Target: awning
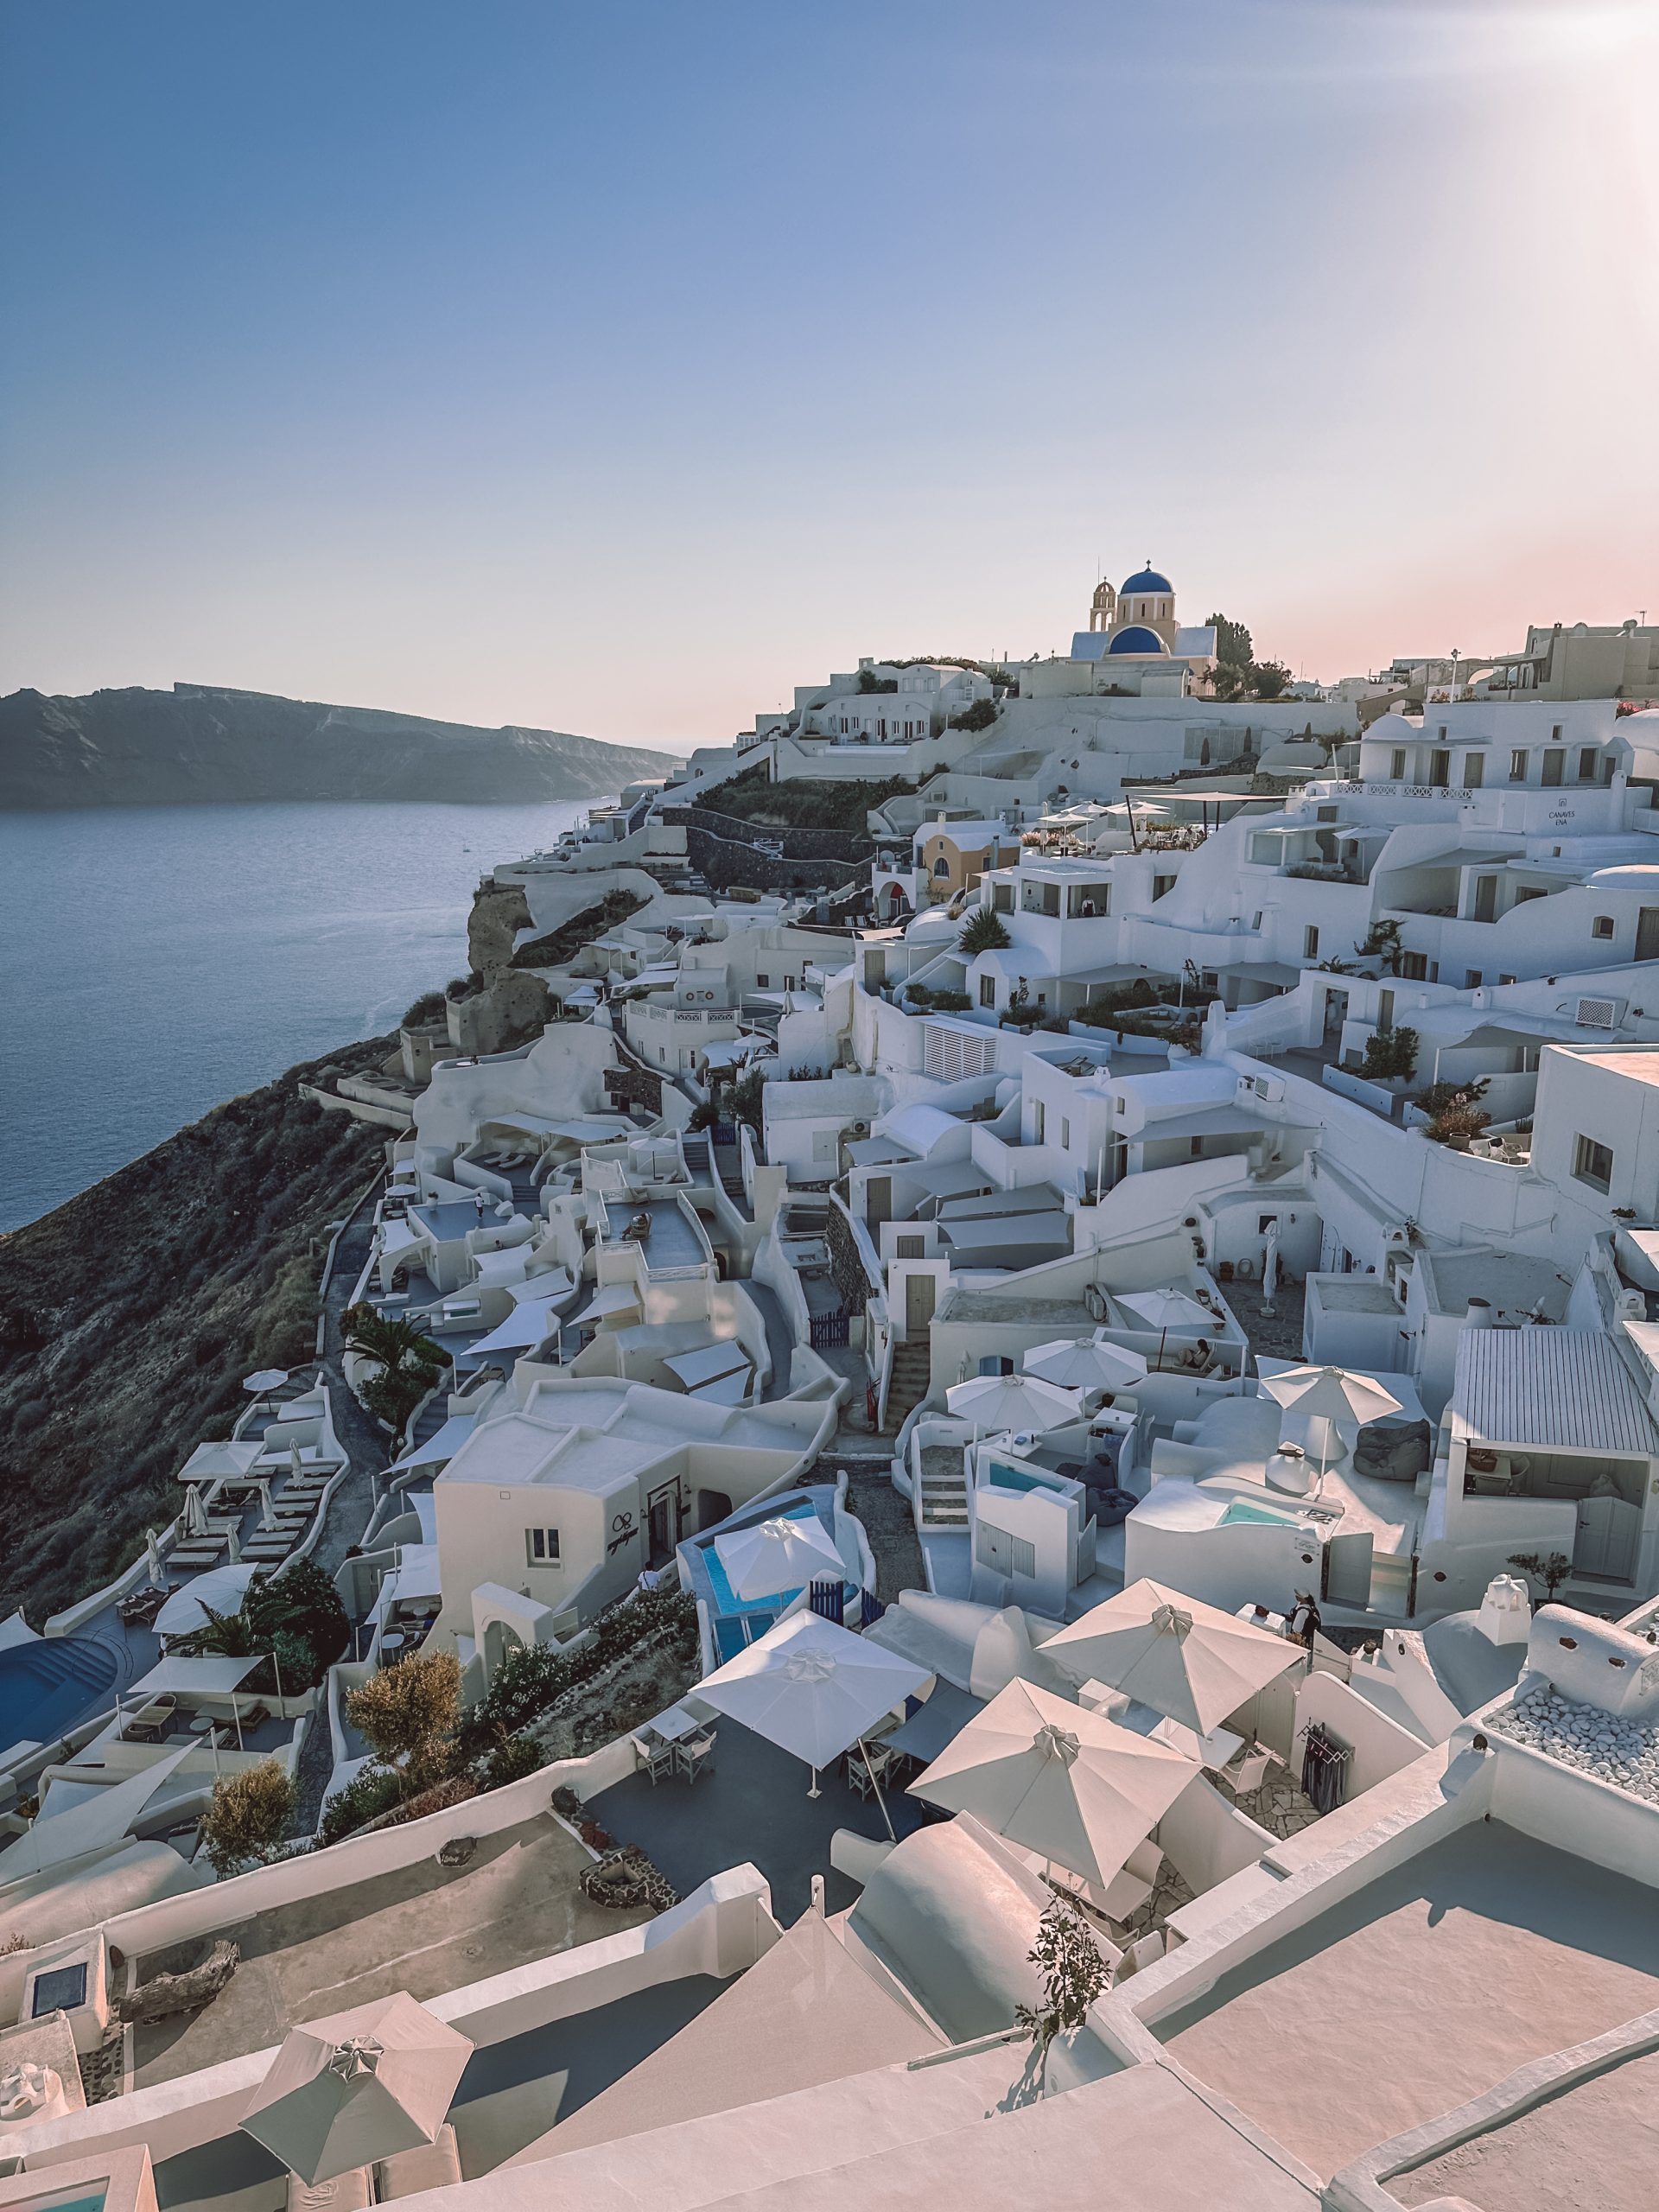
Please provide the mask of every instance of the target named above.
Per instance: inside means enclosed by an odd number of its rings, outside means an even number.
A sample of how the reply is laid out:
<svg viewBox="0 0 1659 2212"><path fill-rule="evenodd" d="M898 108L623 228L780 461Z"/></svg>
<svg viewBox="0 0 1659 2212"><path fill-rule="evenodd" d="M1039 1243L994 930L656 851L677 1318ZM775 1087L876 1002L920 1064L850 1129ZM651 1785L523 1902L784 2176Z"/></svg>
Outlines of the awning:
<svg viewBox="0 0 1659 2212"><path fill-rule="evenodd" d="M663 1363L676 1376L689 1393L726 1376L748 1370L748 1356L734 1338L664 1357Z"/></svg>
<svg viewBox="0 0 1659 2212"><path fill-rule="evenodd" d="M236 1690L248 1673L263 1662L265 1653L237 1656L167 1655L149 1671L121 1692L122 1706L130 1707L135 1701L163 1694L227 1694Z"/></svg>
<svg viewBox="0 0 1659 2212"><path fill-rule="evenodd" d="M0 1851L0 1886L48 1869L58 1871L74 1859L122 1840L162 1783L185 1759L203 1747L195 1742L168 1751L132 1775L79 1801L59 1815L36 1820L30 1828Z"/></svg>
<svg viewBox="0 0 1659 2212"><path fill-rule="evenodd" d="M1070 1249L1070 1218L1063 1212L1043 1212L940 1223L941 1235L956 1253L988 1255L1000 1249L1023 1253L1034 1247Z"/></svg>
<svg viewBox="0 0 1659 2212"><path fill-rule="evenodd" d="M950 1225L959 1220L1063 1211L1058 1192L1045 1182L1008 1190L994 1190L982 1196L966 1198L954 1201L942 1212L941 1221Z"/></svg>
<svg viewBox="0 0 1659 2212"><path fill-rule="evenodd" d="M425 1443L417 1444L385 1471L391 1474L424 1465L435 1465L454 1456L471 1433L476 1419L475 1414L449 1417Z"/></svg>
<svg viewBox="0 0 1659 2212"><path fill-rule="evenodd" d="M1233 1108L1219 1107L1148 1122L1141 1128L1126 1140L1130 1145L1173 1140L1185 1140L1249 1133L1257 1135L1267 1133L1262 1119Z"/></svg>
<svg viewBox="0 0 1659 2212"><path fill-rule="evenodd" d="M437 1545L420 1544L403 1546L398 1566L385 1585L391 1599L404 1601L442 1596Z"/></svg>
<svg viewBox="0 0 1659 2212"><path fill-rule="evenodd" d="M493 1354L533 1351L559 1327L556 1299L537 1299L521 1302L500 1325L484 1337L463 1347L457 1355L457 1363L488 1359Z"/></svg>
<svg viewBox="0 0 1659 2212"><path fill-rule="evenodd" d="M640 1294L630 1285L611 1284L598 1289L588 1306L574 1317L573 1325L579 1325L624 1313L640 1311Z"/></svg>
<svg viewBox="0 0 1659 2212"><path fill-rule="evenodd" d="M927 1700L896 1730L882 1739L887 1746L931 1764L961 1731L984 1707L984 1702L940 1677Z"/></svg>
<svg viewBox="0 0 1659 2212"><path fill-rule="evenodd" d="M944 1162L936 1166L918 1166L906 1172L905 1179L919 1185L930 1196L939 1198L958 1198L968 1193L984 1193L992 1188L992 1179L969 1160Z"/></svg>
<svg viewBox="0 0 1659 2212"><path fill-rule="evenodd" d="M893 1139L887 1137L870 1137L852 1141L846 1147L849 1160L854 1166L868 1166L888 1165L916 1160L918 1155L909 1147Z"/></svg>

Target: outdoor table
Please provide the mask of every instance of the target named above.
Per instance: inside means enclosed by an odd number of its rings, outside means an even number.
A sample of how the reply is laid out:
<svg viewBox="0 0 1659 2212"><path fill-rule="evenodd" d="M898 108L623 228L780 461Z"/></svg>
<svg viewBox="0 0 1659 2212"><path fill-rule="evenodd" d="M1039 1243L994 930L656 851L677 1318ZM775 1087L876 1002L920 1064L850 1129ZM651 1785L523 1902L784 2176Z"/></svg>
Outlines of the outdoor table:
<svg viewBox="0 0 1659 2212"><path fill-rule="evenodd" d="M654 1734L671 1744L681 1742L702 1732L708 1725L700 1720L683 1704L676 1704L645 1724L644 1732Z"/></svg>

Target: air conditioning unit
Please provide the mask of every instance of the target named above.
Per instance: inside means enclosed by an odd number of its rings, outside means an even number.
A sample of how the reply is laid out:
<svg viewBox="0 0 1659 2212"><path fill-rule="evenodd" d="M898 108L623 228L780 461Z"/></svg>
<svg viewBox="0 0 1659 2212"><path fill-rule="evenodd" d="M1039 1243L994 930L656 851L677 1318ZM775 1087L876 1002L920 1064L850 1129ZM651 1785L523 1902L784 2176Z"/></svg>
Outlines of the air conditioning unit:
<svg viewBox="0 0 1659 2212"><path fill-rule="evenodd" d="M1255 1075L1249 1081L1256 1096L1267 1103L1280 1103L1285 1098L1286 1086L1283 1077L1268 1075Z"/></svg>
<svg viewBox="0 0 1659 2212"><path fill-rule="evenodd" d="M1577 1026L1603 1028L1617 1027L1623 1011L1624 1001L1605 997L1580 997L1577 1001L1574 1020Z"/></svg>
<svg viewBox="0 0 1659 2212"><path fill-rule="evenodd" d="M852 1134L855 1136L863 1136L868 1134L869 1123L863 1120L855 1120L850 1125Z"/></svg>

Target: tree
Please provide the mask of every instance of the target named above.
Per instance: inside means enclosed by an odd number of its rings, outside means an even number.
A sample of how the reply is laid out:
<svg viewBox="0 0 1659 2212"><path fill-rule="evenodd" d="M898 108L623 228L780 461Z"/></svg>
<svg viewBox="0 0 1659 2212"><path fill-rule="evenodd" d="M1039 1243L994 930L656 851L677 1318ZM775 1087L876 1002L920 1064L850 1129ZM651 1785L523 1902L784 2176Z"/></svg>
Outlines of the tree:
<svg viewBox="0 0 1659 2212"><path fill-rule="evenodd" d="M1016 2024L1030 2031L1037 2048L1039 2085L1046 2088L1046 2068L1050 2046L1057 2037L1083 2025L1090 2006L1108 1986L1108 1967L1077 1903L1058 1892L1041 1916L1030 1961L1038 1967L1042 1986L1041 2004L1035 2009L1021 2005L1016 2008Z"/></svg>
<svg viewBox="0 0 1659 2212"><path fill-rule="evenodd" d="M1369 1080L1384 1081L1396 1078L1409 1081L1415 1074L1419 1040L1416 1029L1403 1025L1388 1031L1374 1031L1366 1041L1361 1074Z"/></svg>
<svg viewBox="0 0 1659 2212"><path fill-rule="evenodd" d="M418 1785L435 1762L442 1745L454 1732L460 1715L460 1667L454 1653L438 1652L414 1656L379 1670L346 1700L346 1716L379 1759L399 1772L407 1789Z"/></svg>
<svg viewBox="0 0 1659 2212"><path fill-rule="evenodd" d="M378 1369L362 1386L359 1395L368 1409L398 1431L415 1408L433 1387L443 1368L450 1363L449 1356L412 1320L385 1318L365 1302L347 1307L341 1327L346 1344Z"/></svg>
<svg viewBox="0 0 1659 2212"><path fill-rule="evenodd" d="M1294 678L1287 665L1279 661L1252 662L1249 671L1250 687L1255 698L1265 702L1279 698L1286 690Z"/></svg>
<svg viewBox="0 0 1659 2212"><path fill-rule="evenodd" d="M990 907L981 905L969 915L958 937L958 949L971 957L984 951L1007 948L1012 941L1001 918Z"/></svg>
<svg viewBox="0 0 1659 2212"><path fill-rule="evenodd" d="M1567 1580L1572 1572L1572 1561L1569 1556L1558 1551L1547 1555L1531 1553L1510 1556L1507 1563L1545 1585L1545 1604L1554 1603L1557 1588Z"/></svg>
<svg viewBox="0 0 1659 2212"><path fill-rule="evenodd" d="M1398 975L1403 957L1401 922L1395 918L1381 918L1371 921L1364 939L1355 945L1355 951L1359 957L1378 959L1385 971L1392 975Z"/></svg>
<svg viewBox="0 0 1659 2212"><path fill-rule="evenodd" d="M210 1861L221 1878L234 1873L244 1865L260 1859L283 1840L295 1811L297 1794L292 1779L274 1758L221 1778L214 1783L211 1802L201 1821L202 1840Z"/></svg>
<svg viewBox="0 0 1659 2212"><path fill-rule="evenodd" d="M989 728L996 719L997 709L994 701L988 698L976 701L959 714L950 718L947 726L951 729L969 732L978 732Z"/></svg>
<svg viewBox="0 0 1659 2212"><path fill-rule="evenodd" d="M1253 639L1249 629L1217 613L1211 613L1208 623L1217 632L1217 659L1224 666L1241 672L1249 670L1253 661Z"/></svg>

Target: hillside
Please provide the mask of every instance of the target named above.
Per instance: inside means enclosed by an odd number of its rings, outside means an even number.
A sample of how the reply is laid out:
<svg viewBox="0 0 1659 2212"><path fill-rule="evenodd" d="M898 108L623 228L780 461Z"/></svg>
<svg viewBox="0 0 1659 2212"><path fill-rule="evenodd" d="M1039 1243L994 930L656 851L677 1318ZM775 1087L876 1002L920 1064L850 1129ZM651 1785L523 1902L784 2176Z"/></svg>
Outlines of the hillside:
<svg viewBox="0 0 1659 2212"><path fill-rule="evenodd" d="M670 755L567 734L510 727L493 730L391 712L296 701L247 691L179 684L171 692L134 688L99 691L85 697L50 696L26 689L0 700L0 808L289 800L489 802L575 799L613 794L634 779L664 775L674 763Z"/></svg>
<svg viewBox="0 0 1659 2212"><path fill-rule="evenodd" d="M163 1523L179 1507L174 1473L211 1422L220 1434L246 1403L241 1380L258 1366L302 1364L314 1347L317 1283L329 1225L345 1214L384 1160L384 1132L299 1098L297 1086L323 1065L315 1062L230 1102L38 1221L0 1237L0 1620L23 1605L33 1624L104 1583L142 1547L145 1525ZM391 1042L385 1038L328 1056L336 1068L378 1065Z"/></svg>

